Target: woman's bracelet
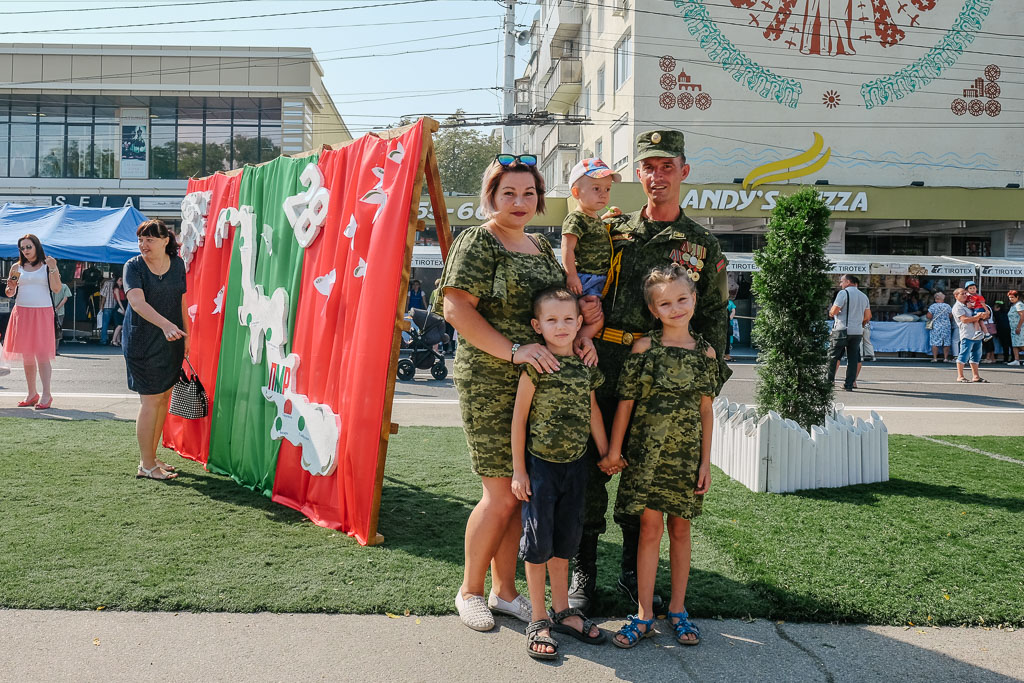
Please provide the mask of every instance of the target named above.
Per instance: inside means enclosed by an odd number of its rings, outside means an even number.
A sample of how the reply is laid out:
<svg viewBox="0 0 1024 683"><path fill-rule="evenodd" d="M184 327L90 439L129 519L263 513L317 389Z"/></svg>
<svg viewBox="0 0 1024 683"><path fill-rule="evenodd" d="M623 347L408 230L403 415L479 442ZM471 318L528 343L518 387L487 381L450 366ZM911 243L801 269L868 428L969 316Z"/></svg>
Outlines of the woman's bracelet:
<svg viewBox="0 0 1024 683"><path fill-rule="evenodd" d="M51 274L57 273L59 269L55 268L49 268L48 271Z"/></svg>
<svg viewBox="0 0 1024 683"><path fill-rule="evenodd" d="M511 349L510 362L514 364L514 357L516 353L521 346L521 343L513 343Z"/></svg>

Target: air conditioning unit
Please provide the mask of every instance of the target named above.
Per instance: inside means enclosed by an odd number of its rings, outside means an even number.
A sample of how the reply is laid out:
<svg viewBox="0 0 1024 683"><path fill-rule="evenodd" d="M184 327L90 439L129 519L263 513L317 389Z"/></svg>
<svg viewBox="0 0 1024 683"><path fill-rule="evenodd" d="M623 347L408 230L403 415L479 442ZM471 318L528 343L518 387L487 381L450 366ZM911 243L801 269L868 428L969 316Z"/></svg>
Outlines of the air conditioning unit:
<svg viewBox="0 0 1024 683"><path fill-rule="evenodd" d="M626 13L628 9L628 0L614 0L611 14L612 16L625 17Z"/></svg>

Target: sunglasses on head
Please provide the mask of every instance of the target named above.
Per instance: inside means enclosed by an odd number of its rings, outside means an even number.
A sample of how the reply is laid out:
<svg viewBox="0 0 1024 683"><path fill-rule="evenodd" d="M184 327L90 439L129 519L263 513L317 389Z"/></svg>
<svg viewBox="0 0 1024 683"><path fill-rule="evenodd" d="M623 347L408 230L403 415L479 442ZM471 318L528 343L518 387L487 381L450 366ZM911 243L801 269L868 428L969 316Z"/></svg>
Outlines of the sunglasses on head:
<svg viewBox="0 0 1024 683"><path fill-rule="evenodd" d="M507 167L517 162L526 166L536 166L537 162L537 156L532 154L515 155L511 154L498 154L495 158L503 167Z"/></svg>

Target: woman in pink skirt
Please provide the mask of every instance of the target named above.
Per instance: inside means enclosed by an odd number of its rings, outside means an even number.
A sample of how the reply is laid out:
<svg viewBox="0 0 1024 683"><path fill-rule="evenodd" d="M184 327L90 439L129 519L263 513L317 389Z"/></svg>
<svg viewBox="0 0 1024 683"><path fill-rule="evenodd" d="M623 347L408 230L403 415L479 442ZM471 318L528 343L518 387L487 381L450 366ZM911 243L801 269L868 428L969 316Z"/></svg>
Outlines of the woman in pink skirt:
<svg viewBox="0 0 1024 683"><path fill-rule="evenodd" d="M32 407L38 410L49 409L52 403L51 386L51 363L56 351L54 310L50 292L61 291L61 282L55 258L46 256L38 238L30 233L19 239L19 260L11 268L6 287L6 296L11 297L17 292L14 308L9 321L4 347L5 359L22 359L28 390L28 398L18 403L19 407ZM42 386L42 396L36 390L36 375L37 367Z"/></svg>

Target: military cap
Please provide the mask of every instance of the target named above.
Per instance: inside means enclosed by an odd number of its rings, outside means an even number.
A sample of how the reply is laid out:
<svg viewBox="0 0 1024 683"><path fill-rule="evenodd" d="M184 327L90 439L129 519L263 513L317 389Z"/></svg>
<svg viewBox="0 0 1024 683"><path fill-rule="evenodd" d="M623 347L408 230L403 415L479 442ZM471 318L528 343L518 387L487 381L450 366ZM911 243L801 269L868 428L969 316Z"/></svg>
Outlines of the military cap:
<svg viewBox="0 0 1024 683"><path fill-rule="evenodd" d="M669 130L656 130L654 131L646 131L638 135L636 144L637 148L636 161L654 157L684 157L684 135L681 131Z"/></svg>

